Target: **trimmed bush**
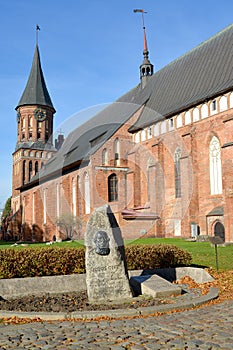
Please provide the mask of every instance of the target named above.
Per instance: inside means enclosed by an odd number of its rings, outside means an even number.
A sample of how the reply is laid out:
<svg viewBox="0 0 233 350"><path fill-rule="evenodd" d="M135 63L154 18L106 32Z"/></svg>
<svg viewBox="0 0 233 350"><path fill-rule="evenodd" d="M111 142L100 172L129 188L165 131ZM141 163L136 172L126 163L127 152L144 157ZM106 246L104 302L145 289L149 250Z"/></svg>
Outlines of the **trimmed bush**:
<svg viewBox="0 0 233 350"><path fill-rule="evenodd" d="M44 276L61 275L77 273L83 273L85 270L85 248L55 248L27 248L18 250L12 249L6 249L0 250L0 278L8 278L27 277Z"/></svg>
<svg viewBox="0 0 233 350"><path fill-rule="evenodd" d="M192 259L190 253L182 249L172 245L159 244L161 245L132 245L126 247L126 255L127 265L129 270L148 269L162 268L175 267L187 265L190 265Z"/></svg>
<svg viewBox="0 0 233 350"><path fill-rule="evenodd" d="M25 277L46 276L61 275L85 272L85 247L67 248L51 247L47 248L26 248L18 250L14 249L0 249L0 278L14 278ZM183 265L189 265L191 262L191 255L187 252L175 246L162 244L160 245L134 245L126 246L125 250L128 269L130 270L143 269L149 269L171 267L175 267Z"/></svg>

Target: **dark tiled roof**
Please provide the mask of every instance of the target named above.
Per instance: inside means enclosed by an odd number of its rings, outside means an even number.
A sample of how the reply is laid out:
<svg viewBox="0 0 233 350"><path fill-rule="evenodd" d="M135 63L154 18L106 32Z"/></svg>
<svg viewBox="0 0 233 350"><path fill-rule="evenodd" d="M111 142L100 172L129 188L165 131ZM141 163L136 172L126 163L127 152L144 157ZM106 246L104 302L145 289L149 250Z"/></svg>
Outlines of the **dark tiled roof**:
<svg viewBox="0 0 233 350"><path fill-rule="evenodd" d="M27 142L20 142L16 144L15 152L16 151L19 149L23 149L38 150L42 150L42 151L46 149L47 151L51 150L52 151L57 151L57 149L52 145L47 143L45 147L45 143L43 141L39 141L33 142L29 141Z"/></svg>
<svg viewBox="0 0 233 350"><path fill-rule="evenodd" d="M150 97L146 105L146 107L137 121L130 131L135 131L164 118L174 115L180 111L212 98L217 95L233 88L233 24L225 29L198 46L186 54L166 66L152 76L144 90L151 92ZM157 119L150 109L157 112Z"/></svg>
<svg viewBox="0 0 233 350"><path fill-rule="evenodd" d="M215 208L206 215L208 216L220 216L224 215L224 208L220 206Z"/></svg>
<svg viewBox="0 0 233 350"><path fill-rule="evenodd" d="M32 66L27 84L24 91L22 96L16 108L16 109L21 106L26 105L36 105L49 106L55 111L48 91L46 85L41 66L39 51L37 44L36 46Z"/></svg>

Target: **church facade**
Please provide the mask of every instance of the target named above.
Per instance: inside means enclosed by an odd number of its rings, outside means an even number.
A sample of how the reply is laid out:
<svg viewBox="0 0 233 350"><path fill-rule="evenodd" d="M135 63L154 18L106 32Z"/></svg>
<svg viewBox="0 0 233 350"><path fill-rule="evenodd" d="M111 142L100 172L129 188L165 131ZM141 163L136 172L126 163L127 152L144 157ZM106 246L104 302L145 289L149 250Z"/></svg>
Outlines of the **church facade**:
<svg viewBox="0 0 233 350"><path fill-rule="evenodd" d="M42 72L38 46L36 49L30 74L25 90L16 108L17 114L18 132L16 148L13 154L13 177L11 230L22 240L48 241L54 239L64 238L61 222L66 217L74 223L76 237L83 237L86 224L93 210L105 204L110 206L121 228L123 237L133 239L143 236L158 237L177 237L194 238L199 235L208 236L219 236L224 242L233 242L233 50L232 46L233 34L233 24L162 69L154 73L149 57L145 31L144 35L144 57L140 70L140 83L115 102L73 131L63 140L61 135L54 145L52 141L54 108L49 95Z"/></svg>

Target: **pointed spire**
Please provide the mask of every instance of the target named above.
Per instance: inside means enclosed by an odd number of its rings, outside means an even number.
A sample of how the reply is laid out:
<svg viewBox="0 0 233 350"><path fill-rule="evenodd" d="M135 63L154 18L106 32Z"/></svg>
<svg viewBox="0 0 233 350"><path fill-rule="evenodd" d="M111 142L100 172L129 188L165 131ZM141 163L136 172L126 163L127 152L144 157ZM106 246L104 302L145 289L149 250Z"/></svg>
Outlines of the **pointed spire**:
<svg viewBox="0 0 233 350"><path fill-rule="evenodd" d="M16 109L21 106L28 105L39 105L51 107L55 111L48 91L46 85L41 66L39 50L37 43L36 46L32 65L29 77L25 89L19 102Z"/></svg>
<svg viewBox="0 0 233 350"><path fill-rule="evenodd" d="M146 30L144 22L144 15L146 12L142 9L135 9L134 12L138 12L142 14L143 33L144 45L143 50L143 54L144 58L142 63L140 66L140 71L141 87L144 88L147 82L149 77L153 75L153 63L152 65L149 59L149 54L148 47L147 43Z"/></svg>
<svg viewBox="0 0 233 350"><path fill-rule="evenodd" d="M143 27L144 39L144 46L143 55L144 57L143 64L148 64L152 66L152 72L151 70L149 75L152 75L153 73L153 65L150 63L149 58L149 53L147 44L146 31L145 27Z"/></svg>
<svg viewBox="0 0 233 350"><path fill-rule="evenodd" d="M146 33L145 27L143 28L144 32L144 52L148 52L147 42Z"/></svg>
<svg viewBox="0 0 233 350"><path fill-rule="evenodd" d="M145 26L143 27L144 37L144 47L143 54L144 58L142 63L140 67L140 71L141 87L144 88L147 83L149 77L153 75L153 63L152 65L149 59L149 53L147 44L146 31Z"/></svg>

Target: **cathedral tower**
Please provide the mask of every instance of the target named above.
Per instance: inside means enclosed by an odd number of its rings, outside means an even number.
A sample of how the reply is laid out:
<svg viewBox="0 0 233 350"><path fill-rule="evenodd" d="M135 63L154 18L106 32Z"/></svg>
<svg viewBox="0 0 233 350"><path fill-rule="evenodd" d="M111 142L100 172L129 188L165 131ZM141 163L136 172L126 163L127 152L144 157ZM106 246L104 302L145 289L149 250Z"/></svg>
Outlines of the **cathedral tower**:
<svg viewBox="0 0 233 350"><path fill-rule="evenodd" d="M12 208L15 213L20 208L19 188L30 181L37 173L46 161L56 150L53 144L52 136L53 130L53 119L55 111L47 89L41 65L39 50L37 43L36 46L33 61L29 77L25 89L19 102L16 108L17 116L17 141L13 157L12 199Z"/></svg>

